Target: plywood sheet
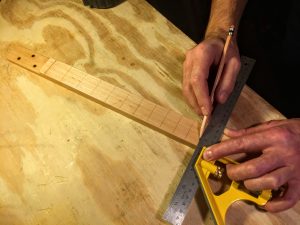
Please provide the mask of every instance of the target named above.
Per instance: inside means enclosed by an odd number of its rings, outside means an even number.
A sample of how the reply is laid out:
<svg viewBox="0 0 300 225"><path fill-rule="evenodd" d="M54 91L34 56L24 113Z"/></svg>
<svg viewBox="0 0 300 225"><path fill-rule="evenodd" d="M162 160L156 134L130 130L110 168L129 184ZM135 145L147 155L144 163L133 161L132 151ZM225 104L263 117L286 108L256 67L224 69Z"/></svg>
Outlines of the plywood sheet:
<svg viewBox="0 0 300 225"><path fill-rule="evenodd" d="M1 0L0 5L0 180L0 224L18 225L89 224L117 225L150 224L167 224L160 219L162 213L171 197L192 153L193 149L112 111L88 99L10 63L5 58L8 46L18 44L58 60L79 70L84 71L113 85L148 99L156 104L166 107L193 120L201 120L188 108L181 94L182 63L187 49L192 48L195 44L143 0L129 0L112 9L103 10L86 8L80 0L27 0ZM241 127L271 119L284 117L246 86L230 121L228 126ZM228 224L296 224L299 220L299 205L283 213L275 214L263 213L244 203L235 204L228 216ZM205 216L201 194L196 199L201 203L193 205L186 221L188 225L201 224Z"/></svg>

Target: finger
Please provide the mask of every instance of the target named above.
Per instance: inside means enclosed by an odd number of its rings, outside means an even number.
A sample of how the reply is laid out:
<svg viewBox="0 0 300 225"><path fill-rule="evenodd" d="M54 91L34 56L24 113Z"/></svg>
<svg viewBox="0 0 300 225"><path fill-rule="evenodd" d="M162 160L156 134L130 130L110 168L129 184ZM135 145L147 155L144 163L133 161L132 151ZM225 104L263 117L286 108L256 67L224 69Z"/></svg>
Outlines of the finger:
<svg viewBox="0 0 300 225"><path fill-rule="evenodd" d="M270 201L265 205L265 209L271 212L277 212L285 210L290 208L296 204L299 198L299 192L298 194L300 187L300 183L296 181L292 182L290 182L288 183L288 187L286 191L283 196Z"/></svg>
<svg viewBox="0 0 300 225"><path fill-rule="evenodd" d="M202 112L204 115L208 115L210 113L211 109L211 101L209 95L209 90L207 80L209 75L209 71L211 66L213 63L214 57L208 57L207 54L207 50L203 49L202 51L198 53L197 57L193 58L193 67L191 71L190 78L190 84L196 97L197 102L198 104L201 108Z"/></svg>
<svg viewBox="0 0 300 225"><path fill-rule="evenodd" d="M233 57L229 59L225 66L222 74L221 79L219 83L216 91L216 95L217 101L221 103L225 103L227 99L231 93L234 87L237 75L240 69L240 62L239 58L235 57Z"/></svg>
<svg viewBox="0 0 300 225"><path fill-rule="evenodd" d="M237 181L243 180L247 180L252 178L256 178L261 176L267 173L283 166L283 164L282 160L278 157L274 157L274 155L272 154L265 154L261 156L247 161L240 164L230 166L227 170L227 174L230 179Z"/></svg>
<svg viewBox="0 0 300 225"><path fill-rule="evenodd" d="M189 85L190 84L185 84L185 82L183 82L183 95L187 103L198 115L202 115L202 113L198 104L195 96L192 89Z"/></svg>
<svg viewBox="0 0 300 225"><path fill-rule="evenodd" d="M190 76L192 68L192 60L190 60L189 53L187 53L187 56L185 62L184 60L183 69L183 85L182 92L183 90L183 95L185 98L190 107L199 115L202 115L202 113L196 99L196 96L194 95L193 90L190 84Z"/></svg>
<svg viewBox="0 0 300 225"><path fill-rule="evenodd" d="M199 115L203 115L203 114L197 102L196 97L191 87L189 87L190 90L185 95L186 100L188 104L194 111L195 112Z"/></svg>
<svg viewBox="0 0 300 225"><path fill-rule="evenodd" d="M264 131L262 132L246 135L224 141L218 144L213 145L208 148L204 153L203 157L207 160L214 160L230 155L240 153L251 153L260 151L264 149L265 149L273 144L275 140L271 133Z"/></svg>
<svg viewBox="0 0 300 225"><path fill-rule="evenodd" d="M282 125L286 123L286 120L272 120L260 124L258 125L243 129L236 130L227 128L224 130L224 134L229 137L233 138L234 137L238 137L244 135L251 134L266 130L271 128L274 127Z"/></svg>
<svg viewBox="0 0 300 225"><path fill-rule="evenodd" d="M193 67L191 74L191 78L190 79L194 95L195 94L198 105L201 107L201 110L204 115L208 115L210 113L211 109L211 101L210 101L208 85L207 80L209 72L208 67L209 69L210 65L204 64L201 65L197 64L199 65Z"/></svg>
<svg viewBox="0 0 300 225"><path fill-rule="evenodd" d="M269 189L276 190L286 183L291 179L292 175L292 171L290 167L281 167L263 176L257 178L251 179L244 181L244 183L247 189L254 191L259 191Z"/></svg>

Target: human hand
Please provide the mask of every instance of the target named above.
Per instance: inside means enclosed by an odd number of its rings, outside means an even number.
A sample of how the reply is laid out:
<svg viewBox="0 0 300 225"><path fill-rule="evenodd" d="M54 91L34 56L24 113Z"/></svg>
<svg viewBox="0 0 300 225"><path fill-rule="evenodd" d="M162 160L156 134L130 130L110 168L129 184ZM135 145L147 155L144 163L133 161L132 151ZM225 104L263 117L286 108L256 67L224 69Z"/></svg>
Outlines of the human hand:
<svg viewBox="0 0 300 225"><path fill-rule="evenodd" d="M232 138L210 147L204 152L204 160L215 160L230 155L238 153L260 153L259 157L249 160L237 165L230 165L227 169L227 174L230 179L237 181L244 181L244 184L249 190L256 191L267 189L277 190L283 185L287 184L287 188L282 196L273 199L265 205L265 209L271 212L276 212L285 210L295 205L300 198L300 119L291 119L287 120L283 120L271 121L251 128L239 130L232 130L226 129L224 134Z"/></svg>
<svg viewBox="0 0 300 225"><path fill-rule="evenodd" d="M213 109L209 95L209 90L207 81L209 76L209 72L212 66L218 64L221 58L224 46L224 42L221 38L211 37L206 39L186 53L186 58L183 67L183 94L189 104L198 115L209 115ZM218 102L223 103L227 100L234 87L235 81L240 68L240 57L237 45L235 40L232 41L229 47L223 71L215 93L216 99Z"/></svg>

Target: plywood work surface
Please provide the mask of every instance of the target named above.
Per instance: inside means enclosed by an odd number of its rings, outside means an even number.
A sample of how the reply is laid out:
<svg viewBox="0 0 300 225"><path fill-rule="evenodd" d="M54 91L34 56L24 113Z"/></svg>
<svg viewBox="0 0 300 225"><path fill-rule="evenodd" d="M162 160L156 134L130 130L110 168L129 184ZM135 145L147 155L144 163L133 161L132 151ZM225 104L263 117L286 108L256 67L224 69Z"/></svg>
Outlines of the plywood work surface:
<svg viewBox="0 0 300 225"><path fill-rule="evenodd" d="M0 197L0 225L51 225L55 224L102 225L115 225L166 224L160 218L170 199L193 151L193 149L107 108L100 104L11 63L6 60L8 46L20 45L73 67L73 75L83 71L114 86L169 109L194 121L201 120L187 106L181 94L182 65L186 50L194 46L193 42L178 30L143 0L129 0L112 9L101 10L85 7L81 1L49 0L0 0ZM246 86L228 124L232 127L242 127L272 119L284 117ZM238 203L233 206L228 215L228 224L296 224L300 219L299 205L292 209L278 214L263 213L244 203ZM184 224L193 225L202 224L205 213L201 208L204 202L197 204L193 204ZM73 76L65 82L76 82L77 77Z"/></svg>

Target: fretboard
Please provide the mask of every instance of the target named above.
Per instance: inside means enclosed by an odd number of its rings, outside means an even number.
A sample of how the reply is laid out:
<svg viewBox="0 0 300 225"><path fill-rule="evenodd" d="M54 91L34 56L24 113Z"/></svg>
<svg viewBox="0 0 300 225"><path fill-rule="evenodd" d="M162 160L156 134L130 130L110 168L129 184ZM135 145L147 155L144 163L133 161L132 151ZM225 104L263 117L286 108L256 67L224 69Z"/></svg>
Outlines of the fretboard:
<svg viewBox="0 0 300 225"><path fill-rule="evenodd" d="M200 125L198 121L187 118L171 109L156 104L136 94L134 94L102 80L62 62L44 56L33 52L30 50L17 46L9 48L7 58L12 62L44 77L60 84L105 106L124 115L156 130L184 144L194 147L198 144L199 136L199 129Z"/></svg>

